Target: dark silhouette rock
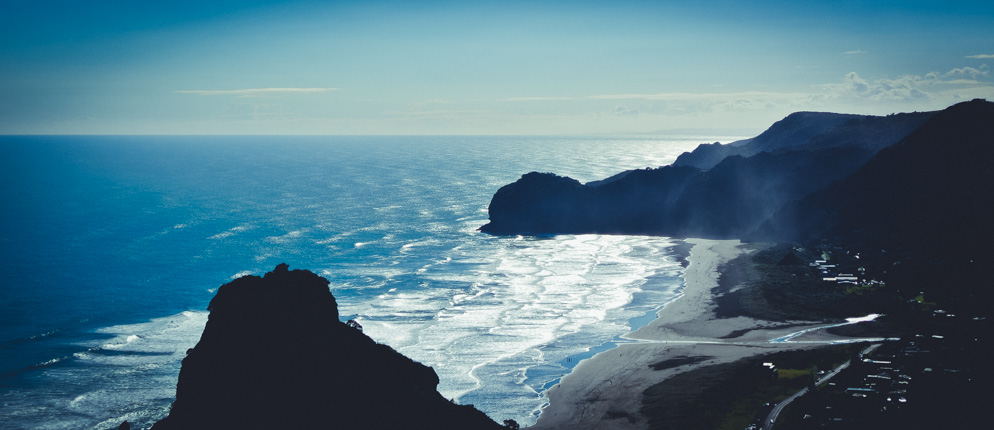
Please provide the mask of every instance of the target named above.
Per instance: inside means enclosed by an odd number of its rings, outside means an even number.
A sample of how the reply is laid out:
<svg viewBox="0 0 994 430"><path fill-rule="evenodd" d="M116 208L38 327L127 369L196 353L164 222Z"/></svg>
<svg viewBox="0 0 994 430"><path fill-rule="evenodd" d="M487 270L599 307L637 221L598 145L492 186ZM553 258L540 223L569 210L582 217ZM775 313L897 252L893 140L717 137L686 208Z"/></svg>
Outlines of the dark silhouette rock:
<svg viewBox="0 0 994 430"><path fill-rule="evenodd" d="M667 221L677 214L669 212L686 188L701 172L696 168L667 166L659 169L630 171L622 178L593 186L581 184L576 180L547 173L530 173L497 191L490 204L490 222L480 230L492 234L526 234L530 235L580 233L633 234L666 234L662 227L674 224Z"/></svg>
<svg viewBox="0 0 994 430"><path fill-rule="evenodd" d="M182 364L175 401L169 415L154 425L154 429L236 428L499 429L499 425L471 406L459 406L442 397L436 390L439 379L433 370L398 353L388 346L378 344L358 330L339 321L336 302L328 287L329 282L309 271L289 269L282 263L264 277L246 276L221 286L209 306L210 316L199 343L189 351Z"/></svg>

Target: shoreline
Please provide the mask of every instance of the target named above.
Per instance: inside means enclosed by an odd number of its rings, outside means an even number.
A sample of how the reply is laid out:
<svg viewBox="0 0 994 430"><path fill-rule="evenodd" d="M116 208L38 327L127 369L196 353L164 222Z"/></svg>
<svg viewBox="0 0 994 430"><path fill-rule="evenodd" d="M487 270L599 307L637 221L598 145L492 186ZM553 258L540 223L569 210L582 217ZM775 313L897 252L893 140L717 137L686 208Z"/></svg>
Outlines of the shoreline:
<svg viewBox="0 0 994 430"><path fill-rule="evenodd" d="M648 421L640 412L644 390L677 374L709 365L731 362L755 355L780 351L820 347L834 340L847 339L817 330L804 336L819 341L815 343L774 343L770 340L826 325L825 321L768 321L745 317L717 318L716 313L721 265L749 252L739 240L685 239L692 246L684 273L685 284L679 297L668 303L658 311L655 320L621 337L632 342L622 344L580 362L552 388L547 391L549 403L531 429L643 429L648 427Z"/></svg>

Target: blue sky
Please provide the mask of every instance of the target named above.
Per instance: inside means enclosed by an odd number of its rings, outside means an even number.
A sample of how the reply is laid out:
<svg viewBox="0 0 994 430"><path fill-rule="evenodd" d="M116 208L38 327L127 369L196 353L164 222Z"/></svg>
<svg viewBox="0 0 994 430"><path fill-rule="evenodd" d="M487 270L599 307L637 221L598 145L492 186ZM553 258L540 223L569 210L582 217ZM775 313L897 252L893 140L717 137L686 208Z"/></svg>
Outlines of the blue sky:
<svg viewBox="0 0 994 430"><path fill-rule="evenodd" d="M0 19L0 134L708 134L753 134L793 111L806 110L877 114L940 109L962 100L994 97L994 6L993 2L841 1L452 2L184 1L6 1Z"/></svg>

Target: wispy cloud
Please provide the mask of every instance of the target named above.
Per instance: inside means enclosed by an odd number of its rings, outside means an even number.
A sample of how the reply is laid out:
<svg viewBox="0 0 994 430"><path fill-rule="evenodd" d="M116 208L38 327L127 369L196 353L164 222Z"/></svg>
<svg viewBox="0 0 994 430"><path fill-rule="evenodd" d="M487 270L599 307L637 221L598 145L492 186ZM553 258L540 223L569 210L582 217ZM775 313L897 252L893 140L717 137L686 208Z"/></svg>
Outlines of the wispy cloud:
<svg viewBox="0 0 994 430"><path fill-rule="evenodd" d="M257 88L253 89L217 90L188 90L174 91L174 93L185 94L192 94L204 96L214 96L229 95L245 97L250 97L272 95L308 94L317 93L324 93L338 90L338 88Z"/></svg>
<svg viewBox="0 0 994 430"><path fill-rule="evenodd" d="M694 101L723 100L743 98L756 99L760 98L767 99L792 99L806 97L807 94L786 92L772 92L748 91L746 92L724 93L668 93L646 94L622 94L590 96L587 98L605 100L650 100L673 101Z"/></svg>
<svg viewBox="0 0 994 430"><path fill-rule="evenodd" d="M970 55L965 57L965 58L978 59L994 59L994 54L978 54L976 55Z"/></svg>
<svg viewBox="0 0 994 430"><path fill-rule="evenodd" d="M984 83L978 80L972 79L954 79L950 80L937 81L934 83L938 84L945 85L975 85L973 86L980 85L984 85Z"/></svg>
<svg viewBox="0 0 994 430"><path fill-rule="evenodd" d="M828 97L839 98L852 98L865 100L888 101L915 101L929 99L929 94L922 87L935 80L935 75L931 74L925 77L908 75L895 79L880 79L872 81L862 78L855 72L851 72L846 75L841 84L833 84L822 86L830 91Z"/></svg>
<svg viewBox="0 0 994 430"><path fill-rule="evenodd" d="M854 55L867 54L867 51L862 50L860 49L856 49L858 50L847 51L843 53L846 55Z"/></svg>
<svg viewBox="0 0 994 430"><path fill-rule="evenodd" d="M990 72L985 65L979 68L966 67L953 69L945 73L933 72L922 75L906 75L893 79L885 78L873 80L866 79L853 72L848 73L841 83L820 85L823 93L815 95L816 98L841 99L886 102L916 102L933 99L941 93L951 91L941 88L960 87L961 91L986 93L992 87L990 83L983 81L990 76Z"/></svg>
<svg viewBox="0 0 994 430"><path fill-rule="evenodd" d="M980 68L966 67L953 69L945 74L944 76L949 77L961 77L965 76L974 79L989 76L989 71L984 69L988 68L985 65Z"/></svg>
<svg viewBox="0 0 994 430"><path fill-rule="evenodd" d="M416 118L450 118L454 117L463 118L490 118L496 113L491 110L431 110L429 111L386 111L385 114L399 117Z"/></svg>
<svg viewBox="0 0 994 430"><path fill-rule="evenodd" d="M451 104L452 101L444 99L435 98L433 99L425 100L411 103L411 105L418 109L422 109L427 106L440 105Z"/></svg>
<svg viewBox="0 0 994 430"><path fill-rule="evenodd" d="M576 100L572 97L540 97L515 97L502 99L505 101L510 101L514 102L519 101L565 101Z"/></svg>
<svg viewBox="0 0 994 430"><path fill-rule="evenodd" d="M609 113L621 116L637 116L641 114L640 110L636 108L631 108L625 105L618 105Z"/></svg>

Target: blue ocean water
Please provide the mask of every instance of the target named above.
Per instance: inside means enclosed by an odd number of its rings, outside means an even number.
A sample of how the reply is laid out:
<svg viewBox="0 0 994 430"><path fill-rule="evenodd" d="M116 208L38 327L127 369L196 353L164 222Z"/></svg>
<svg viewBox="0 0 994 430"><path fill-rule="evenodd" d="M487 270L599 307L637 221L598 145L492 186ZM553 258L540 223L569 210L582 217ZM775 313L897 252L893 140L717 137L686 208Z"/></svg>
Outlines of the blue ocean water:
<svg viewBox="0 0 994 430"><path fill-rule="evenodd" d="M327 276L344 319L356 318L372 338L436 369L442 394L464 404L473 404L497 420L512 419L532 424L545 401L542 391L592 349L601 348L677 295L682 280L673 240L655 237L582 235L547 238L493 237L475 231L486 222L489 198L501 186L532 170L555 172L585 181L601 179L623 170L668 164L680 153L710 139L499 137L162 137L96 136L88 137L0 137L0 202L0 428L113 428L124 419L145 428L168 412L182 356L197 342L207 315L204 309L217 287L243 274L262 274L283 262Z"/></svg>

